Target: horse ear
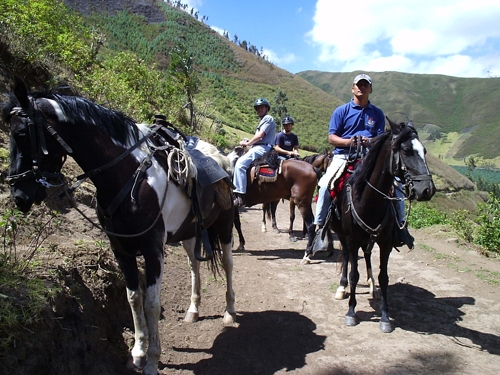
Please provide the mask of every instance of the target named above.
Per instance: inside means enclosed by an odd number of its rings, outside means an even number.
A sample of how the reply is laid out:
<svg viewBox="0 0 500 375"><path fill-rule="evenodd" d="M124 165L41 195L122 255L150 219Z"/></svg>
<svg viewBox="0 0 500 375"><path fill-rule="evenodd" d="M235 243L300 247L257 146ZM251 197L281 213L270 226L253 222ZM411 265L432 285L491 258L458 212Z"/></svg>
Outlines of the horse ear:
<svg viewBox="0 0 500 375"><path fill-rule="evenodd" d="M394 122L391 120L386 116L386 118L390 125L392 133L395 134L399 134L403 128L404 126L404 124L398 124Z"/></svg>
<svg viewBox="0 0 500 375"><path fill-rule="evenodd" d="M29 106L28 90L24 82L20 77L16 76L15 75L13 90L13 92L20 104L23 109L27 109Z"/></svg>

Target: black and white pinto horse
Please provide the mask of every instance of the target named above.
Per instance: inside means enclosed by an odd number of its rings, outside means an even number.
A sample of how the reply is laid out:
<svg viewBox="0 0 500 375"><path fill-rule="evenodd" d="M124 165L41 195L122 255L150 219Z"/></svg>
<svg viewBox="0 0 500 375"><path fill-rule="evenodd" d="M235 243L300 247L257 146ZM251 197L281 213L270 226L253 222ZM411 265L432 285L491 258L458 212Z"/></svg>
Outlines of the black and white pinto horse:
<svg viewBox="0 0 500 375"><path fill-rule="evenodd" d="M128 301L132 311L135 333L135 341L131 354L134 366L148 375L156 375L161 351L158 330L161 309L160 294L164 263L164 243L181 241L188 255L192 281L191 302L184 320L192 323L199 318L200 292L200 279L201 241L206 254L214 250L212 269L216 272L221 261L227 281L226 304L223 322L227 324L234 322L236 317L232 279L233 262L231 249L233 241L232 232L234 216L230 187L222 180L214 185L226 185L227 194L223 186L208 194L214 201L206 200L198 204L208 204L210 215L199 216L194 209L197 184L196 169L188 154L178 147L183 143L182 139L168 138L174 133L162 127L149 127L135 122L121 113L107 109L81 97L65 96L55 94L29 93L23 81L16 79L10 103L4 106L2 128L10 130L10 167L8 179L17 208L27 213L34 203L38 204L47 197L46 187L66 180L60 171L67 155L72 156L86 174L80 176L90 178L96 187L98 217L103 229L107 234L126 283ZM145 291L140 288L140 276L136 256L145 257ZM214 157L221 156L215 147L200 140L197 149ZM231 168L228 159L224 156L218 160L228 172Z"/></svg>
<svg viewBox="0 0 500 375"><path fill-rule="evenodd" d="M331 214L328 227L337 234L342 246L343 265L340 285L336 295L336 299L344 298L346 286L350 284L349 301L349 308L345 318L345 325L352 326L357 324L355 311L356 303L356 287L359 280L358 261L358 251L361 247L364 252L371 294L380 294L380 308L381 314L380 327L383 332L392 332L392 327L389 318L387 297L388 277L388 262L398 228L392 193L395 176L399 177L406 187L408 200L429 201L436 191L425 158L425 150L418 138L417 131L411 122L397 124L387 119L392 129L372 139L370 151L346 182L336 200L336 211ZM371 268L371 252L375 242L380 248L380 271L378 277L380 293L374 291L375 283ZM306 252L311 249L313 238L310 238ZM348 262L351 268L348 281L347 275Z"/></svg>

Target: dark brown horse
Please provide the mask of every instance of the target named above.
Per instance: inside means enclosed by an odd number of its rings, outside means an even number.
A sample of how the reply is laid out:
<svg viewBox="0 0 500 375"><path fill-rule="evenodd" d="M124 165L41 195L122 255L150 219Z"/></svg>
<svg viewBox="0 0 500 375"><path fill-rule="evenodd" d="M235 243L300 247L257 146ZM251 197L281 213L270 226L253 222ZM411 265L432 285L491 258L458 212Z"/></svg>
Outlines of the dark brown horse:
<svg viewBox="0 0 500 375"><path fill-rule="evenodd" d="M10 133L10 168L7 180L11 185L12 196L18 208L27 213L34 203L39 204L47 197L46 187L66 184L67 178L60 171L68 154L77 162L84 172L77 180L90 179L96 187L97 213L101 227L110 239L111 246L126 282L127 296L132 312L136 340L131 351L132 363L146 375L157 375L161 351L158 327L161 312L160 295L164 263L164 243L181 241L187 253L192 276L192 292L190 305L186 312L185 321L192 322L198 319L198 309L201 300L198 250L201 246L215 250L213 260L222 261L227 281L226 302L223 323L235 322L234 293L232 287L232 253L234 209L232 205L230 186L221 179L204 181L200 186L202 171L189 162L195 160L186 153L189 142L184 143L170 127L138 125L131 119L118 112L100 106L84 98L41 93L29 93L23 82L17 78L11 102L3 107L2 118ZM218 158L220 154L214 146L200 140L193 149L197 154L212 150L210 157ZM145 276L143 289L137 260L138 255L144 258ZM220 160L230 173L230 163L226 157ZM202 157L203 163L209 163L211 159ZM210 164L213 171L219 170L216 165ZM195 199L201 194L204 199Z"/></svg>
<svg viewBox="0 0 500 375"><path fill-rule="evenodd" d="M318 181L321 175L319 171L308 163L301 160L290 159L282 162L281 171L277 176L276 181L272 182L261 181L257 178L253 178L251 174L251 168L247 171L248 177L248 184L245 198L247 207L259 204L263 204L277 202L282 199L293 200L300 212L307 228L308 234L312 235L314 232L314 227L313 223L314 217L311 205L313 195ZM241 225L239 217L239 211L235 215L235 226L237 230L239 238L239 243L238 250L244 250L245 241L241 229ZM240 148L238 147L227 156L232 160L233 165L242 153ZM293 236L293 232L289 232L289 236Z"/></svg>
<svg viewBox="0 0 500 375"><path fill-rule="evenodd" d="M391 130L373 139L371 149L351 177L347 180L332 206L334 209L328 224L329 228L337 234L342 245L343 263L342 276L339 289L345 289L348 283L350 287L349 308L345 318L345 325L352 326L357 324L355 311L356 301L356 287L359 279L358 264L358 249L363 248L369 274L371 274L371 251L375 243L380 247L380 272L378 278L380 289L380 308L381 314L380 327L383 332L391 332L392 328L389 320L387 296L387 289L389 280L387 271L389 256L393 247L398 228L394 205L396 198L391 195L395 177L399 177L405 186L408 198L423 201L430 200L436 191L425 158L425 150L418 138L418 133L411 122L396 124L388 119ZM347 282L347 262L350 262L351 270ZM314 238L310 237L307 252L311 247Z"/></svg>
<svg viewBox="0 0 500 375"><path fill-rule="evenodd" d="M266 217L271 221L273 230L276 234L280 232L277 226L276 212L279 201L268 203L262 204L263 213L262 228L261 226L262 232L267 232L266 223ZM325 172L331 160L331 152L325 152L323 153L310 155L300 159L310 164L314 167L318 169L321 173ZM295 204L292 198L289 203L290 207L289 226L288 233L291 233L290 237L290 241L295 242L296 240L293 229L293 225L295 218ZM306 224L303 222L303 236L307 238L307 231Z"/></svg>

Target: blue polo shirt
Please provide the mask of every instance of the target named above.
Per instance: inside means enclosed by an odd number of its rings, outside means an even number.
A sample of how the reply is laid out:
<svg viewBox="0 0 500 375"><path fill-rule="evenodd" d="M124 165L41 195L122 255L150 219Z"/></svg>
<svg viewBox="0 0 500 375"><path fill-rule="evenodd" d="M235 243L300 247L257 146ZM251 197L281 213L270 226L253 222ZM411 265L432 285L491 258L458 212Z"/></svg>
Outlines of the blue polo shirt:
<svg viewBox="0 0 500 375"><path fill-rule="evenodd" d="M367 106L363 108L355 104L353 98L351 101L336 108L331 117L329 128L329 134L334 134L345 139L349 139L357 135L365 136L371 138L383 133L385 129L385 117L381 109L373 105L369 102ZM336 147L333 154L347 154L350 147Z"/></svg>

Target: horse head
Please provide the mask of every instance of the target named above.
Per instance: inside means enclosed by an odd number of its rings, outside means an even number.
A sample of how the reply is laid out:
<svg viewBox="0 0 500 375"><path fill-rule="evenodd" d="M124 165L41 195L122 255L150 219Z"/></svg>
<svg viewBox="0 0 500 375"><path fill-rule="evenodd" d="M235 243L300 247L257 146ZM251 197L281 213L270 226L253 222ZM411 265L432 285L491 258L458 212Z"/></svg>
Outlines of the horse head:
<svg viewBox="0 0 500 375"><path fill-rule="evenodd" d="M59 184L64 176L60 173L67 151L50 134L47 130L48 126L40 111L40 106L34 98L28 95L27 88L21 80L16 78L10 102L3 107L2 114L2 122L8 129L10 133L10 161L9 174L5 180L11 185L12 196L18 208L24 212L28 212L33 203L39 204L47 197L46 188L52 186L56 180Z"/></svg>
<svg viewBox="0 0 500 375"><path fill-rule="evenodd" d="M387 118L392 130L392 140L391 144L392 150L392 161L391 168L392 174L400 178L407 190L407 196L411 199L415 199L419 201L426 201L431 199L435 192L435 186L433 182L432 177L427 165L425 157L426 151L419 139L418 134L412 122L397 124Z"/></svg>

